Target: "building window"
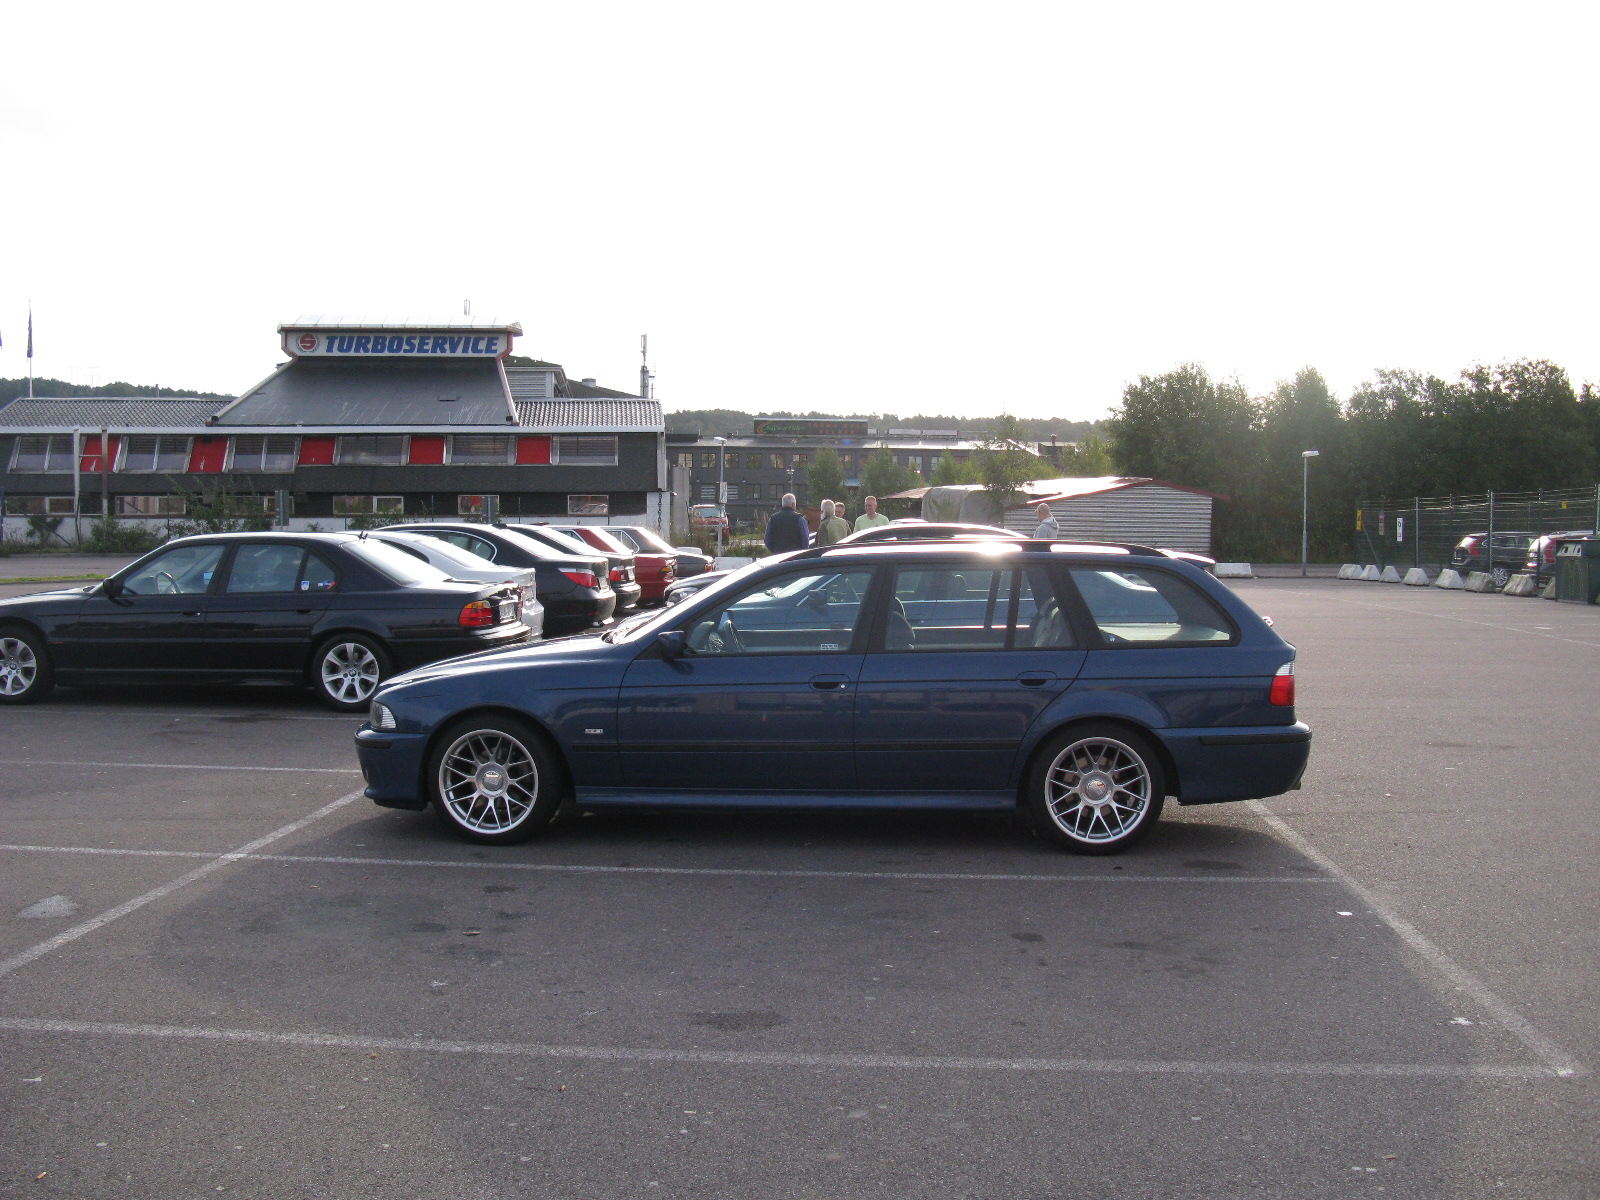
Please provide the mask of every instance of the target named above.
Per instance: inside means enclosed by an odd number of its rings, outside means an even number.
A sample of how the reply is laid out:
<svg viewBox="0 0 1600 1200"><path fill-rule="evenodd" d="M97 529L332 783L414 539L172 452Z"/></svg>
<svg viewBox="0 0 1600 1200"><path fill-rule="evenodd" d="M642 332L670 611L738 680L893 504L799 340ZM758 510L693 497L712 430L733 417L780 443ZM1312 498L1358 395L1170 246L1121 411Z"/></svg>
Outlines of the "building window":
<svg viewBox="0 0 1600 1200"><path fill-rule="evenodd" d="M808 458L807 454L803 453L796 453L791 456L791 467L802 467L806 465Z"/></svg>
<svg viewBox="0 0 1600 1200"><path fill-rule="evenodd" d="M161 495L122 495L115 498L116 515L120 516L143 517L172 516L183 516L186 512L186 502L183 496L169 494Z"/></svg>
<svg viewBox="0 0 1600 1200"><path fill-rule="evenodd" d="M924 470L924 456L920 455L908 455L906 459L906 465L920 475Z"/></svg>
<svg viewBox="0 0 1600 1200"><path fill-rule="evenodd" d="M749 485L749 490L748 499L752 501L760 501L763 497L763 488L760 483Z"/></svg>
<svg viewBox="0 0 1600 1200"><path fill-rule="evenodd" d="M73 499L69 496L62 497L8 497L5 502L5 514L10 515L22 516L41 515L73 515ZM85 496L85 500L98 504L97 498Z"/></svg>
<svg viewBox="0 0 1600 1200"><path fill-rule="evenodd" d="M677 456L677 462L679 467L686 469L693 469L693 452L680 452Z"/></svg>
<svg viewBox="0 0 1600 1200"><path fill-rule="evenodd" d="M401 465L406 462L406 435L346 435L338 437L338 460L339 464Z"/></svg>
<svg viewBox="0 0 1600 1200"><path fill-rule="evenodd" d="M509 436L493 435L453 435L450 439L450 462L474 464L506 464L512 461L512 440Z"/></svg>
<svg viewBox="0 0 1600 1200"><path fill-rule="evenodd" d="M497 511L499 507L499 496L467 495L458 495L458 515L484 516L486 502L492 501Z"/></svg>
<svg viewBox="0 0 1600 1200"><path fill-rule="evenodd" d="M346 495L334 495L333 500L333 515L346 516L381 514L390 514L399 515L403 513L404 502L402 496Z"/></svg>
<svg viewBox="0 0 1600 1200"><path fill-rule="evenodd" d="M699 490L699 497L702 502L716 502L716 489L715 485L704 485Z"/></svg>
<svg viewBox="0 0 1600 1200"><path fill-rule="evenodd" d="M729 501L738 501L740 498L740 486L736 484L728 484L726 489L727 493L726 499Z"/></svg>
<svg viewBox="0 0 1600 1200"><path fill-rule="evenodd" d="M183 472L188 465L191 438L167 435L157 436L140 435L123 438L119 470L130 472Z"/></svg>
<svg viewBox="0 0 1600 1200"><path fill-rule="evenodd" d="M701 453L701 465L702 469L712 469L717 467L718 463L718 456L716 452Z"/></svg>
<svg viewBox="0 0 1600 1200"><path fill-rule="evenodd" d="M772 452L767 455L768 462L768 466L773 469L784 469L785 463L784 461L785 457L782 452Z"/></svg>
<svg viewBox="0 0 1600 1200"><path fill-rule="evenodd" d="M759 453L750 453L745 456L746 469L761 469L763 456Z"/></svg>
<svg viewBox="0 0 1600 1200"><path fill-rule="evenodd" d="M580 516L609 516L609 495L567 495L567 515Z"/></svg>
<svg viewBox="0 0 1600 1200"><path fill-rule="evenodd" d="M852 471L854 462L853 455L849 454L844 454L839 457L843 468L847 475Z"/></svg>
<svg viewBox="0 0 1600 1200"><path fill-rule="evenodd" d="M595 465L612 466L617 464L618 444L616 435L558 435L553 438L554 446L553 462L562 465Z"/></svg>
<svg viewBox="0 0 1600 1200"><path fill-rule="evenodd" d="M16 439L11 465L13 470L28 472L68 472L73 469L72 456L72 437L67 435L50 435L46 436L22 436Z"/></svg>
<svg viewBox="0 0 1600 1200"><path fill-rule="evenodd" d="M283 472L292 471L296 464L298 449L298 438L290 436L242 435L234 437L232 468L236 470Z"/></svg>

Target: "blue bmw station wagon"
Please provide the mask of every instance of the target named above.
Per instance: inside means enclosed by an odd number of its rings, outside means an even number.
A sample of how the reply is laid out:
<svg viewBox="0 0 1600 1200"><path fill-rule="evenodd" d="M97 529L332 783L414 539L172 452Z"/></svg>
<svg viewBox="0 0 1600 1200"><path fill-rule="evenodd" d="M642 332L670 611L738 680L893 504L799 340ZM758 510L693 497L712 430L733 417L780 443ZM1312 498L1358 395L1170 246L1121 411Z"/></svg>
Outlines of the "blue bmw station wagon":
<svg viewBox="0 0 1600 1200"><path fill-rule="evenodd" d="M356 740L368 797L390 808L435 808L447 827L473 842L516 843L541 831L561 806L739 806L1018 809L1044 837L1081 854L1120 852L1149 832L1169 796L1186 805L1268 797L1299 786L1312 732L1294 717L1294 649L1245 603L1207 573L1150 547L1023 540L815 547L761 560L673 608L635 616L608 631L451 660L396 677L380 688Z"/></svg>

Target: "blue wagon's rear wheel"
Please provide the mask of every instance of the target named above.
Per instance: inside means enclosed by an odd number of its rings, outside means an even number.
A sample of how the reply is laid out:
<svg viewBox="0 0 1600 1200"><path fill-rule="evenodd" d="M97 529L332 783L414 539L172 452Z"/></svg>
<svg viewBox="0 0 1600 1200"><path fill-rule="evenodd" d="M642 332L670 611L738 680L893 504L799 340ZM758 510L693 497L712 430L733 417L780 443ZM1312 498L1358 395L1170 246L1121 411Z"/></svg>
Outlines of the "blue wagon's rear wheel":
<svg viewBox="0 0 1600 1200"><path fill-rule="evenodd" d="M1121 852L1140 841L1158 821L1164 802L1166 787L1160 759L1145 739L1122 727L1113 725L1080 725L1054 735L1038 753L1025 785L1024 806L1038 833L1071 851L1084 854L1107 854Z"/></svg>

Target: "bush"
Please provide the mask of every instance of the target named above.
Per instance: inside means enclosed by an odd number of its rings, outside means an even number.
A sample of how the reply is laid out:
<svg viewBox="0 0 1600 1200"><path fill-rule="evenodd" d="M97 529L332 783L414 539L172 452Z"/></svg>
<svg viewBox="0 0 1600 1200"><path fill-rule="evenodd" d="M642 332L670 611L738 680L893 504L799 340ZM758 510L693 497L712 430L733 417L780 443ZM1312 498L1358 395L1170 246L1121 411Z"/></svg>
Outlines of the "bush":
<svg viewBox="0 0 1600 1200"><path fill-rule="evenodd" d="M142 554L156 547L166 540L162 533L140 524L119 522L115 517L103 517L94 523L79 547L86 552L114 554Z"/></svg>

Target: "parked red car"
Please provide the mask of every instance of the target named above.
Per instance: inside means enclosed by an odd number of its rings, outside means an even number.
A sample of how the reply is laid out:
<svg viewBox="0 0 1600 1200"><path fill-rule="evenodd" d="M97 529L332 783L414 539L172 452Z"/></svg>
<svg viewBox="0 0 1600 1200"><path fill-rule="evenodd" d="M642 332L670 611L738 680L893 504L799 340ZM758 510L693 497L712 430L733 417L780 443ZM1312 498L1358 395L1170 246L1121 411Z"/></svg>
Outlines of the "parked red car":
<svg viewBox="0 0 1600 1200"><path fill-rule="evenodd" d="M663 599L667 586L674 581L676 562L674 555L635 551L632 545L625 544L601 526L551 526L560 532L579 538L588 544L608 554L625 553L634 555L634 580L641 588L640 603L655 602Z"/></svg>

